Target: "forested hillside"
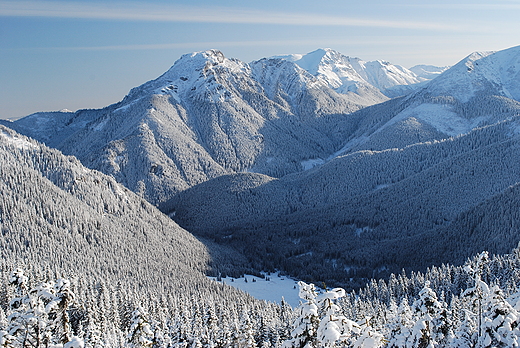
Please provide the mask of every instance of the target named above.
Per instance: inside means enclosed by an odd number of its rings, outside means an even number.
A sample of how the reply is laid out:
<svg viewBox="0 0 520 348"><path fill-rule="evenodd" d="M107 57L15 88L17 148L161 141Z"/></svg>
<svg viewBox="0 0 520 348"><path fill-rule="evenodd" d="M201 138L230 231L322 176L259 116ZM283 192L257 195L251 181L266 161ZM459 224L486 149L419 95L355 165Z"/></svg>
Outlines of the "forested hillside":
<svg viewBox="0 0 520 348"><path fill-rule="evenodd" d="M32 266L29 273L20 269L6 270L13 265L1 260L0 285L3 291L0 300L0 339L6 347L44 346L65 347L290 347L353 347L357 348L404 347L514 347L520 335L519 292L518 288L520 261L518 249L511 254L492 258L485 252L467 261L463 267L444 266L419 273L392 275L388 282L375 280L358 292L349 293L340 288L319 289L312 284L299 283L301 302L294 310L282 302L281 306L244 299L238 302L221 302L215 297L200 296L206 288L197 288L190 297L165 293L144 296L141 291L132 292L98 278L94 285L77 273L71 280L60 275L55 278L62 270ZM223 291L230 289L219 284Z"/></svg>
<svg viewBox="0 0 520 348"><path fill-rule="evenodd" d="M85 168L77 159L48 148L5 127L0 126L0 250L1 314L5 313L10 317L0 316L0 329L5 330L7 324L28 327L9 313L25 311L22 318L41 315L42 321L46 309L35 310L41 300L46 305L56 296L63 296L63 282L53 282L63 277L70 278L70 291L77 294L68 311L74 334L90 340L88 347L103 346L114 347L123 346L132 323L132 312L140 306L153 314L156 322L175 315L190 320L196 315L200 321L211 311L224 315L232 323L239 321L244 311L266 317L263 326L279 325L278 307L260 302L233 288L210 280L206 276L206 272L226 272L217 265L231 264L234 271L240 270L242 258L234 253L214 246L211 250L147 202L102 173ZM9 274L19 267L28 273L30 281L17 290L17 285L8 286ZM22 307L9 309L9 300L36 286L43 281L48 288L30 292ZM195 333L191 327L180 329L192 339ZM160 322L164 328L168 322Z"/></svg>
<svg viewBox="0 0 520 348"><path fill-rule="evenodd" d="M252 173L240 173L217 178L183 191L162 206L183 227L197 234L212 237L220 243L234 246L250 257L260 269L281 268L301 279L356 286L373 276L386 276L403 268L418 270L445 262L460 264L468 257L483 249L502 254L515 246L520 237L516 224L516 199L508 200L520 179L519 154L520 104L516 90L518 83L514 68L508 65L520 58L519 47L493 54L472 55L446 72L416 93L363 109L348 116L348 121L354 130L341 149L329 157L315 159L317 166L310 170L278 178ZM500 202L506 206L491 208L493 202ZM490 211L499 212L501 219L494 218Z"/></svg>

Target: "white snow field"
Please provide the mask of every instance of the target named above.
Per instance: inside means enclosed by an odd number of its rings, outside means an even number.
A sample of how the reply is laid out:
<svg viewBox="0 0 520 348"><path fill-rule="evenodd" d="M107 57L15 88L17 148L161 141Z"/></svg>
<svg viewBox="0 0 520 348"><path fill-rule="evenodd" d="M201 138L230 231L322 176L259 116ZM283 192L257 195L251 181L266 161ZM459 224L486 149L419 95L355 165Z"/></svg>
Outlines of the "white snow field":
<svg viewBox="0 0 520 348"><path fill-rule="evenodd" d="M258 299L277 303L281 303L282 297L290 305L294 308L298 306L300 301L299 295L298 282L295 280L288 277L282 276L279 273L277 274L266 275L266 279L251 275L246 275L240 278L236 278L230 277L222 278L221 282L232 286L245 292ZM217 281L215 277L211 277L210 279Z"/></svg>

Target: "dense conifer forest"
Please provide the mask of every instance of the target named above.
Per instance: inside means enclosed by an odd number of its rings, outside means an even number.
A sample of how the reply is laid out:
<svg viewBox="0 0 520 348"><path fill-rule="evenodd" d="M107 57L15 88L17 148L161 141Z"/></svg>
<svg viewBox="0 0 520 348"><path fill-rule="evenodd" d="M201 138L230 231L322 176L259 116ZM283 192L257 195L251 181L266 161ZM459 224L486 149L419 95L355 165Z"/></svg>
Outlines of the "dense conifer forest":
<svg viewBox="0 0 520 348"><path fill-rule="evenodd" d="M518 288L520 261L520 250L516 249L510 254L493 258L484 252L469 260L461 267L443 266L420 273L392 275L388 282L372 280L365 288L349 293L340 288L319 289L313 284L299 282L301 302L295 309L283 302L279 305L238 295L222 284L220 295L204 296L205 288L189 287L160 292L132 289L100 279L93 279L77 274L67 279L57 267L44 268L27 265L29 271L25 272L4 259L1 264L0 343L6 347L287 347L516 347L520 331L520 292ZM221 303L223 297L229 300Z"/></svg>
<svg viewBox="0 0 520 348"><path fill-rule="evenodd" d="M325 284L314 285L300 282L300 307L292 308L283 301L279 304L257 300L225 284L206 278L211 256L206 247L149 204L115 182L112 178L85 168L77 161L4 127L1 131L0 164L2 204L0 210L2 257L0 268L0 344L5 347L340 347L488 347L515 347L519 330L520 293L517 285L520 280L520 250L501 256L477 255L462 266L433 267L424 273L394 274L387 281L373 280L359 290L328 289Z"/></svg>

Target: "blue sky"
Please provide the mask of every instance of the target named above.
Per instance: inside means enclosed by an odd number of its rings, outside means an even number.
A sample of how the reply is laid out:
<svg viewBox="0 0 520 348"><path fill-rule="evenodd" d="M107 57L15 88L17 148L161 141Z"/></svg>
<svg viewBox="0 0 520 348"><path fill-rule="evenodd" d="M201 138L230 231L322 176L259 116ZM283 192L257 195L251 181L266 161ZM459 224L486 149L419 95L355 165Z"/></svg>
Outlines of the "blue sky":
<svg viewBox="0 0 520 348"><path fill-rule="evenodd" d="M157 0L153 1L43 0L0 0L0 118L17 118L34 112L65 109L98 108L120 101L130 89L162 74L184 53L215 48L222 50L227 57L234 57L247 62L271 55L309 52L319 48L329 47L348 55L367 60L383 59L407 67L419 64L452 65L472 52L498 50L520 45L520 0L472 1L438 1L424 2L416 0L356 1L343 0L333 1L282 0L240 1Z"/></svg>

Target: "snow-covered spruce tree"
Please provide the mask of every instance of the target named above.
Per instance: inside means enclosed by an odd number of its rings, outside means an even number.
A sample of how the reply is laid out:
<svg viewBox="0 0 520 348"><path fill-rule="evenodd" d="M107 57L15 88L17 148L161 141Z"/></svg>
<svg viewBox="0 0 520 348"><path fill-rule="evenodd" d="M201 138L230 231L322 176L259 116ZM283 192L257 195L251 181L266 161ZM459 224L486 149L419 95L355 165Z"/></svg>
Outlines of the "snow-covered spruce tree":
<svg viewBox="0 0 520 348"><path fill-rule="evenodd" d="M94 304L96 300L92 291L89 288L86 297L86 302L87 322L85 326L85 336L84 334L86 348L101 348L105 346L103 339L103 334L99 327L97 316L97 311L100 308Z"/></svg>
<svg viewBox="0 0 520 348"><path fill-rule="evenodd" d="M464 266L464 269L474 281L474 286L465 290L462 294L462 297L469 301L470 309L469 309L473 314L476 324L477 336L473 344L475 344L482 341L483 333L483 302L484 298L489 291L488 285L481 279L483 271L489 261L488 253L484 251L473 260L469 260ZM472 324L468 322L468 327Z"/></svg>
<svg viewBox="0 0 520 348"><path fill-rule="evenodd" d="M271 328L267 326L266 319L263 315L260 319L259 337L257 346L260 348L271 348L272 346L271 340L272 334L270 329Z"/></svg>
<svg viewBox="0 0 520 348"><path fill-rule="evenodd" d="M7 337L11 347L28 347L26 346L39 347L46 346L49 342L49 336L47 332L48 321L45 311L45 307L43 302L37 291L27 291L27 285L28 279L24 274L23 270L17 269L12 272L9 280L9 284L15 287L15 297L10 302L11 313L8 317Z"/></svg>
<svg viewBox="0 0 520 348"><path fill-rule="evenodd" d="M256 348L257 346L254 338L254 334L252 325L250 317L248 312L244 309L242 312L240 319L239 338L239 348Z"/></svg>
<svg viewBox="0 0 520 348"><path fill-rule="evenodd" d="M314 284L307 284L302 281L298 282L299 288L299 297L306 302L301 302L295 311L296 317L293 322L293 329L291 332L291 338L285 341L283 345L284 348L312 348L317 347L317 331L319 323L318 310L316 303L316 299L317 295Z"/></svg>
<svg viewBox="0 0 520 348"><path fill-rule="evenodd" d="M153 331L152 348L165 348L171 346L171 339L167 332L166 321L166 317L162 321L152 320L151 326ZM208 348L212 348L209 345Z"/></svg>
<svg viewBox="0 0 520 348"><path fill-rule="evenodd" d="M74 300L75 296L70 287L70 281L65 279L58 279L55 283L52 289L48 292L44 289L46 296L51 300L46 306L46 311L51 319L49 326L49 330L57 342L54 343L57 343L65 344L71 341L73 337L68 312L69 306Z"/></svg>
<svg viewBox="0 0 520 348"><path fill-rule="evenodd" d="M440 315L444 307L438 300L435 292L429 287L430 285L429 281L426 281L423 289L419 293L419 298L415 300L412 309L413 316L415 323L407 344L413 347L424 348L433 348L438 343L437 341L440 336L439 329L442 324L438 322L441 320Z"/></svg>
<svg viewBox="0 0 520 348"><path fill-rule="evenodd" d="M105 346L103 339L102 332L98 329L97 325L89 320L89 323L86 329L85 338L85 347L88 348L101 348Z"/></svg>
<svg viewBox="0 0 520 348"><path fill-rule="evenodd" d="M208 307L204 316L203 321L203 329L204 345L209 348L213 348L215 345L217 340L218 326L218 319L215 308L214 304L208 304Z"/></svg>
<svg viewBox="0 0 520 348"><path fill-rule="evenodd" d="M323 314L318 327L317 337L319 343L319 347L336 347L336 343L347 344L353 332L357 334L360 333L361 329L357 324L339 313L340 307L335 302L336 300L345 296L345 290L341 288L336 288L326 292L318 297L318 304Z"/></svg>
<svg viewBox="0 0 520 348"><path fill-rule="evenodd" d="M131 322L132 321L127 337L127 342L129 347L133 348L142 347L151 347L153 344L154 333L153 332L145 310L141 306L137 307L132 314Z"/></svg>
<svg viewBox="0 0 520 348"><path fill-rule="evenodd" d="M279 340L284 341L288 339L290 334L290 329L291 325L294 320L294 312L291 306L287 303L282 296L280 307L280 323L277 330Z"/></svg>
<svg viewBox="0 0 520 348"><path fill-rule="evenodd" d="M360 327L360 332L358 337L355 341L353 345L354 348L379 348L383 346L386 342L382 334L376 331L372 326L370 318L365 318L362 323L357 323Z"/></svg>
<svg viewBox="0 0 520 348"><path fill-rule="evenodd" d="M8 318L9 322L6 339L10 341L11 347L47 347L51 346L58 347L83 347L83 341L72 334L67 310L74 297L68 280L59 280L53 283L41 283L27 292L27 279L22 270L18 269L11 273L10 284L16 288L15 297L10 303L12 312Z"/></svg>
<svg viewBox="0 0 520 348"><path fill-rule="evenodd" d="M391 348L405 347L407 339L411 334L413 327L412 310L409 304L407 297L403 297L399 306L396 306L394 302L392 301L389 307L388 314L388 320L387 329L389 340L388 347Z"/></svg>
<svg viewBox="0 0 520 348"><path fill-rule="evenodd" d="M318 304L322 310L323 316L320 321L317 334L319 345L325 347L334 347L336 342L341 338L344 339L347 337L342 337L341 326L342 326L341 321L344 317L338 316L339 308L334 301L339 298L345 296L345 291L340 288L336 288L319 296L318 300Z"/></svg>
<svg viewBox="0 0 520 348"><path fill-rule="evenodd" d="M483 310L482 335L479 341L480 347L512 347L519 347L519 340L520 332L519 328L520 320L520 313L509 304L504 298L503 293L499 286L495 285L489 289L484 289Z"/></svg>
<svg viewBox="0 0 520 348"><path fill-rule="evenodd" d="M453 337L449 343L449 348L469 348L474 347L477 340L476 325L474 318L474 313L464 309L463 314L462 320L456 329Z"/></svg>

